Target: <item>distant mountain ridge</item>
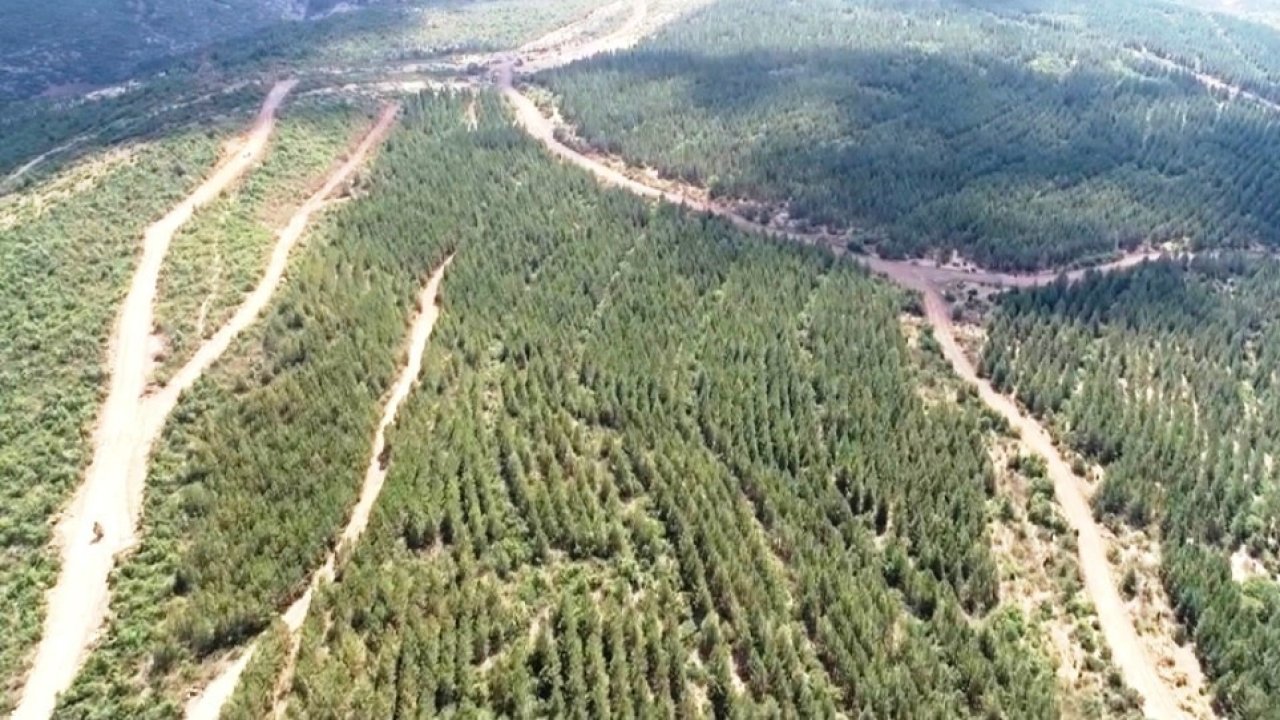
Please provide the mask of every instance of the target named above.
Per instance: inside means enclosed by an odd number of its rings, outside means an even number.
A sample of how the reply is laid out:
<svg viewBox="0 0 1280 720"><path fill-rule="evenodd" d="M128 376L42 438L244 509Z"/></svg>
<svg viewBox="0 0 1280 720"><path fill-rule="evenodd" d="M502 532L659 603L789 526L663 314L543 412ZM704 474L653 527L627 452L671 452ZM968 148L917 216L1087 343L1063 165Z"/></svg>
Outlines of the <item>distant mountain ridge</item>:
<svg viewBox="0 0 1280 720"><path fill-rule="evenodd" d="M0 96L0 100L13 100L45 94L53 97L78 94L94 87L123 81L142 63L178 53L189 52L218 41L239 37L280 23L326 16L334 11L366 5L378 0L66 0L48 3L32 3L27 0L0 0Z"/></svg>

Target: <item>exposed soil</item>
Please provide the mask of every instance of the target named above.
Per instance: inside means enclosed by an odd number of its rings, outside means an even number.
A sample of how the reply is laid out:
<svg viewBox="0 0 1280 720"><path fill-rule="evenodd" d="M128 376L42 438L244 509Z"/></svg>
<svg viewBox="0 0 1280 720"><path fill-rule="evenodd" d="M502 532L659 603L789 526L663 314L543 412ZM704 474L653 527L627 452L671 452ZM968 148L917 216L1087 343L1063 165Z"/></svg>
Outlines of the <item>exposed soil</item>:
<svg viewBox="0 0 1280 720"><path fill-rule="evenodd" d="M156 424L157 433L182 392L189 388L213 362L222 355L235 337L256 320L271 298L283 277L292 250L303 236L313 214L322 209L331 196L350 179L372 149L388 132L398 113L398 106L390 105L383 110L375 124L351 153L347 160L332 173L322 187L311 196L294 214L288 223L280 232L263 275L254 289L242 302L232 317L194 353L192 357L171 379L166 386L149 399L152 406L149 419ZM141 487L137 487L137 502L141 502Z"/></svg>
<svg viewBox="0 0 1280 720"><path fill-rule="evenodd" d="M155 362L152 328L157 279L171 237L199 207L209 203L261 157L273 127L275 111L293 85L292 81L275 85L249 135L222 167L187 199L147 231L144 252L112 340L109 360L110 390L100 416L93 460L80 490L59 525L58 534L63 550L63 570L50 597L49 611L37 659L15 718L42 718L51 715L58 694L71 683L104 618L109 604L108 576L118 553L132 547L141 510L150 450L181 395L225 352L234 338L257 319L282 280L291 251L301 239L313 214L348 180L393 124L398 108L389 105L349 157L304 204L280 233L262 278L232 316L163 387L147 395L147 384Z"/></svg>
<svg viewBox="0 0 1280 720"><path fill-rule="evenodd" d="M53 712L58 694L70 685L107 613L109 595L108 578L116 554L133 546L149 451L155 435L142 399L153 364L151 336L158 276L171 240L176 231L192 217L196 209L211 202L253 166L264 151L275 124L275 112L293 86L293 81L277 82L268 95L253 126L233 154L189 196L146 231L139 263L110 339L106 368L110 381L93 440L93 458L80 488L58 522L56 536L61 552L61 568L57 582L48 595L48 605L41 642L14 718L45 718Z"/></svg>
<svg viewBox="0 0 1280 720"><path fill-rule="evenodd" d="M80 135L66 142L48 150L29 160L17 168L7 177L0 181L0 191L12 186L26 174L52 156L67 151L88 139L88 135Z"/></svg>

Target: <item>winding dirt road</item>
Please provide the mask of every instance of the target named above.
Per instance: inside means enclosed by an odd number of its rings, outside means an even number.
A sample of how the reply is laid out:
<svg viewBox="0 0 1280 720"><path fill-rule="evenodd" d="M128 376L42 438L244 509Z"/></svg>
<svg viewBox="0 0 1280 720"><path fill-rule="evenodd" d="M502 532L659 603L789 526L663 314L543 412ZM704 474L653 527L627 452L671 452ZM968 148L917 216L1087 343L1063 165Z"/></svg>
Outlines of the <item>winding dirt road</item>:
<svg viewBox="0 0 1280 720"><path fill-rule="evenodd" d="M261 157L274 125L275 111L295 83L279 83L271 91L248 138L235 149L235 156L146 233L143 255L112 338L109 360L110 390L100 415L93 459L82 487L58 527L64 566L52 594L42 642L15 718L47 718L53 711L58 693L69 687L109 607L108 577L117 553L132 547L141 512L150 451L180 396L225 352L234 338L257 319L282 281L291 252L303 236L311 218L352 175L393 124L399 108L388 106L368 133L319 189L300 207L279 234L262 277L229 320L205 342L164 387L152 394L145 394L153 364L151 334L157 280L172 236L199 208L213 200ZM102 531L95 541L95 525Z"/></svg>
<svg viewBox="0 0 1280 720"><path fill-rule="evenodd" d="M1130 52L1136 57L1159 65L1169 70L1190 76L1211 92L1224 92L1232 99L1239 97L1255 103L1273 112L1280 112L1280 104L1249 90L1245 89L1222 78L1185 65L1144 48L1131 48Z"/></svg>
<svg viewBox="0 0 1280 720"><path fill-rule="evenodd" d="M313 215L322 209L337 189L345 184L362 164L368 154L387 134L398 115L399 106L386 105L373 127L369 130L342 165L332 172L326 181L294 214L286 226L280 231L266 268L256 287L242 302L232 317L196 351L190 360L172 377L167 385L150 399L152 405L149 420L161 426L183 392L194 384L207 368L223 354L237 335L253 323L268 303L284 276L290 254L302 237ZM141 493L134 500L140 503Z"/></svg>
<svg viewBox="0 0 1280 720"><path fill-rule="evenodd" d="M439 313L437 299L444 274L452 259L451 255L434 272L418 296L418 306L406 335L407 359L387 398L382 415L374 435L368 464L358 500L340 537L337 548L328 555L325 562L313 575L307 591L287 609L281 617L290 634L290 645L286 664L277 686L288 687L301 639L300 630L308 614L314 593L321 584L334 579L338 555L353 547L365 530L371 513L385 481L388 467L383 456L386 445L386 431L394 422L400 407L416 383L421 372L423 355ZM187 703L185 713L186 720L215 720L233 693L240 677L257 648L251 644L236 660L217 675L202 692Z"/></svg>
<svg viewBox="0 0 1280 720"><path fill-rule="evenodd" d="M938 289L942 284L959 281L1006 287L1040 286L1055 281L1060 273L1014 274L936 266L850 254L851 258L903 287L923 293L927 316L945 356L959 377L975 387L984 402L1020 432L1024 448L1045 458L1062 512L1077 535L1078 554L1087 593L1094 604L1106 641L1126 683L1142 696L1145 715L1163 720L1187 717L1177 702L1177 693L1163 681L1138 634L1110 574L1106 541L1092 514L1085 490L1086 481L1074 474L1042 425L1019 409L1016 403L979 377L957 341L948 308ZM777 230L749 220L725 207L700 199L701 194L690 189L684 192L650 186L596 158L581 153L556 139L554 122L541 113L532 100L513 87L511 65L499 66L496 80L515 112L517 123L556 156L591 173L602 182L648 198L660 199L723 217L738 228L810 244L823 244L844 255L843 245L832 245L830 237ZM1157 255L1153 253L1136 253L1095 269L1102 272L1133 266ZM1069 280L1079 279L1087 270L1065 273Z"/></svg>
<svg viewBox="0 0 1280 720"><path fill-rule="evenodd" d="M682 191L656 187L645 183L607 163L567 145L556 138L556 123L544 114L530 98L514 87L512 64L508 62L498 65L496 77L499 87L513 109L520 126L555 156L589 171L605 184L624 189L643 197L662 200L698 211L718 215L742 230L782 237L799 243L823 245L844 254L842 239L818 234L808 234L767 226L748 219L726 206L703 199L704 194L691 188ZM1096 266L1064 272L1014 273L936 265L925 262L888 260L868 255L845 253L875 272L891 277L900 284L922 291L925 285L938 286L956 282L965 282L1000 287L1035 287L1049 284L1062 277L1073 282L1082 278L1089 272L1106 272L1132 267L1163 255L1157 251L1141 251L1127 254L1117 260Z"/></svg>
<svg viewBox="0 0 1280 720"><path fill-rule="evenodd" d="M49 717L55 706L57 694L69 687L108 609L108 578L116 554L133 545L141 491L145 481L147 456L153 439L144 419L143 397L153 364L151 335L158 276L173 235L200 207L210 203L254 165L264 151L274 127L275 112L294 85L293 80L277 83L270 91L250 131L231 156L187 198L145 231L141 257L110 338L106 369L111 380L93 438L93 456L83 482L59 522L55 533L61 550L61 566L58 580L49 594L43 634L14 718L21 720Z"/></svg>
<svg viewBox="0 0 1280 720"><path fill-rule="evenodd" d="M29 172L49 158L72 148L88 139L89 135L80 135L64 143L43 152L17 168L7 177L0 180L0 192L4 192L15 184Z"/></svg>
<svg viewBox="0 0 1280 720"><path fill-rule="evenodd" d="M1085 481L1073 472L1042 425L1022 411L1013 400L998 391L986 380L978 376L973 365L958 343L952 325L948 306L933 283L922 277L913 284L894 278L895 282L920 290L924 294L926 316L945 356L958 376L975 387L985 404L1007 420L1019 434L1019 440L1026 449L1045 458L1049 477L1053 483L1056 497L1065 517L1076 534L1079 561L1086 591L1093 604L1114 663L1120 669L1127 684L1142 696L1144 713L1149 717L1170 720L1189 716L1179 705L1175 691L1166 685L1136 631L1132 620L1112 578L1107 553L1108 544L1095 520L1085 490Z"/></svg>

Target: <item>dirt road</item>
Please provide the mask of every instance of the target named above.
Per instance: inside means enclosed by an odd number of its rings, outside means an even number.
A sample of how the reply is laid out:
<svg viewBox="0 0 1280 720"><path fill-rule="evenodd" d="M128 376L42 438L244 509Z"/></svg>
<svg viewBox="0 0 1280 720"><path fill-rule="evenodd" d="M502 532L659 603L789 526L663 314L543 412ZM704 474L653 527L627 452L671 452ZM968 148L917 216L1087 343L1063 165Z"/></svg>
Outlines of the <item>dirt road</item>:
<svg viewBox="0 0 1280 720"><path fill-rule="evenodd" d="M57 694L69 687L108 609L108 579L117 553L133 545L138 506L134 501L144 483L151 438L143 420L143 396L153 363L151 335L158 275L173 235L202 206L211 202L255 164L265 149L273 129L276 110L294 85L293 81L277 83L269 93L254 124L233 155L214 171L195 191L145 232L141 256L110 339L106 369L111 380L93 438L93 457L82 484L58 523L56 535L61 551L61 572L49 596L43 634L14 719L47 718L54 709Z"/></svg>
<svg viewBox="0 0 1280 720"><path fill-rule="evenodd" d="M66 142L48 150L29 160L17 168L7 177L0 180L0 193L5 191L16 184L22 177L52 156L66 151L87 140L89 135L80 135Z"/></svg>
<svg viewBox="0 0 1280 720"><path fill-rule="evenodd" d="M371 513L385 481L388 467L383 456L386 445L386 431L394 422L400 407L416 383L421 372L423 355L439 313L437 299L444 274L452 259L452 255L436 269L418 296L418 307L412 319L406 338L406 361L386 400L381 418L374 435L368 464L357 503L339 539L337 550L329 554L325 562L313 575L307 591L287 609L282 618L291 635L288 661L279 682L279 687L287 687L293 672L293 661L299 649L301 628L307 616L315 590L323 583L333 581L338 554L353 547L365 530ZM233 693L240 677L256 649L256 645L250 645L235 662L220 672L204 691L190 700L184 709L187 720L215 720Z"/></svg>
<svg viewBox="0 0 1280 720"><path fill-rule="evenodd" d="M1193 78L1211 92L1225 92L1231 98L1243 98L1258 104L1273 112L1280 112L1280 104L1218 77L1187 66L1152 52L1145 48L1130 50L1137 57L1162 66L1173 71L1183 73Z"/></svg>
<svg viewBox="0 0 1280 720"><path fill-rule="evenodd" d="M372 128L362 139L343 164L332 173L325 182L294 214L286 226L278 233L275 245L263 275L254 289L242 302L232 317L196 351L190 360L176 372L165 387L150 398L146 420L158 431L182 393L192 385L214 361L224 353L236 336L254 322L266 306L283 278L291 252L302 237L314 213L320 210L337 189L346 183L361 165L372 148L383 139L396 119L399 109L397 105L386 105ZM138 486L132 500L140 505L142 487Z"/></svg>
<svg viewBox="0 0 1280 720"><path fill-rule="evenodd" d="M1019 434L1022 445L1028 450L1045 458L1049 477L1053 483L1056 497L1066 519L1076 534L1079 561L1086 591L1093 604L1114 663L1120 669L1127 685L1142 695L1144 714L1151 718L1172 719L1188 716L1178 705L1175 692L1158 675L1154 659L1149 656L1112 578L1107 553L1107 545L1084 492L1084 481L1073 472L1042 425L1021 411L1013 400L995 390L988 381L979 377L955 337L948 306L935 286L925 278L911 279L890 275L894 282L923 291L927 318L945 357L959 376L975 387L984 403L1007 420Z"/></svg>
<svg viewBox="0 0 1280 720"><path fill-rule="evenodd" d="M1067 520L1077 534L1079 560L1088 596L1094 604L1114 663L1120 670L1126 683L1142 696L1146 715L1164 720L1185 717L1176 700L1177 694L1158 676L1154 659L1149 656L1112 579L1106 553L1107 546L1085 494L1086 481L1074 474L1042 425L1022 412L1015 403L978 376L956 340L947 305L938 291L941 283L964 281L1005 287L1042 285L1054 281L1058 273L1014 274L935 266L907 261L894 261L852 254L852 258L903 287L923 293L928 319L948 361L962 379L976 387L983 401L1020 431L1024 448L1045 457L1057 498ZM602 182L650 198L657 198L721 216L742 230L767 233L808 244L829 244L829 237L774 230L744 218L725 207L700 199L699 192L654 188L609 165L565 145L556 138L552 121L543 115L531 100L512 87L510 68L499 68L498 83L514 110L518 124L556 156L592 173ZM1153 256L1148 253L1135 253L1097 270L1102 271L1132 266ZM1068 278L1080 278L1085 271L1068 272ZM842 246L832 248L843 254Z"/></svg>
<svg viewBox="0 0 1280 720"><path fill-rule="evenodd" d="M771 234L806 244L831 245L833 238L817 234L807 234L763 225L738 214L727 206L703 199L704 194L691 188L683 191L649 185L597 158L586 155L556 139L556 124L540 110L533 101L513 86L512 65L508 63L498 67L496 77L499 87L516 114L517 121L526 132L540 142L554 155L590 172L602 182L647 198L658 199L722 217L740 229L750 232ZM1032 287L1050 284L1064 275L1069 281L1080 280L1088 271L1104 272L1131 267L1162 256L1159 251L1138 251L1126 255L1110 263L1066 272L1014 273L936 265L923 261L893 261L866 255L851 254L852 258L878 273L892 277L901 284L924 283L937 286L955 282L966 282L1001 287ZM838 242L833 249L840 249Z"/></svg>
<svg viewBox="0 0 1280 720"><path fill-rule="evenodd" d="M569 42L578 38L573 29L588 19L578 21L523 46L519 52L520 63L519 72L532 73L564 65L602 53L618 51L632 46L642 38L646 32L645 21L648 15L648 0L632 0L632 11L622 26L603 36L578 43ZM609 14L619 12L614 6L607 6L595 12Z"/></svg>

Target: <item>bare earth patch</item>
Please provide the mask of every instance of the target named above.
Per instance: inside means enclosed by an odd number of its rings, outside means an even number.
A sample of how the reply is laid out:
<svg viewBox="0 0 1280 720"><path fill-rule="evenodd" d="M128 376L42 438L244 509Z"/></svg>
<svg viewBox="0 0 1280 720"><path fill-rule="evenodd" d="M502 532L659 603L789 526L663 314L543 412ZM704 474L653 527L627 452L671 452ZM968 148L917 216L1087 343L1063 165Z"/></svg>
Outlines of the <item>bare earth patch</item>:
<svg viewBox="0 0 1280 720"><path fill-rule="evenodd" d="M1149 656L1155 659L1157 672L1167 685L1173 688L1180 707L1188 716L1196 718L1215 718L1206 679L1190 643L1180 645L1173 640L1179 635L1179 626L1159 576L1160 552L1159 543L1142 530L1126 530L1118 537L1108 530L1104 532L1116 554L1117 561L1110 564L1112 577L1125 593L1130 580L1125 577L1130 574L1135 583L1132 595L1125 604Z"/></svg>

